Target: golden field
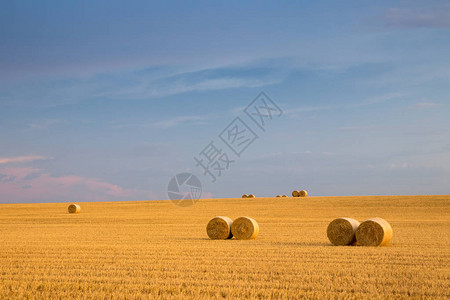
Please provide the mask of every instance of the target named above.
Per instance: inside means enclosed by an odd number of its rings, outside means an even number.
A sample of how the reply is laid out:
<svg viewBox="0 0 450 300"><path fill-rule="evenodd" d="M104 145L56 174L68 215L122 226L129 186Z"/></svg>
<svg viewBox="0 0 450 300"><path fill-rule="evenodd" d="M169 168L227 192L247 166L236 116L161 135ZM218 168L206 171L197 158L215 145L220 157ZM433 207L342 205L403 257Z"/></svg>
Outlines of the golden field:
<svg viewBox="0 0 450 300"><path fill-rule="evenodd" d="M0 299L15 298L91 298L96 299L173 298L178 299L205 298L253 298L257 299L298 298L424 298L450 298L450 195L444 196L398 196L214 199L202 200L190 207L184 208L176 206L169 201L81 203L81 214L69 214L67 210L68 203L38 204L0 204ZM330 244L326 235L326 227L335 217L352 217L360 221L376 216L384 218L393 226L394 238L387 247L337 247ZM260 230L257 240L209 240L206 234L206 223L216 215L228 216L233 219L242 216L250 216L258 222Z"/></svg>

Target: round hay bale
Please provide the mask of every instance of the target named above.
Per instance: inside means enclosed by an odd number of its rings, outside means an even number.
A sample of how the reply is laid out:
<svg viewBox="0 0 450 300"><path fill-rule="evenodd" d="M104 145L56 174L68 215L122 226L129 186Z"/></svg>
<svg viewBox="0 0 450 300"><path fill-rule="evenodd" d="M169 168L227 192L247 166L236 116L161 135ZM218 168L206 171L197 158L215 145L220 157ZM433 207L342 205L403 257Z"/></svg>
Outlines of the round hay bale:
<svg viewBox="0 0 450 300"><path fill-rule="evenodd" d="M306 190L303 190L299 191L299 197L307 197L307 191Z"/></svg>
<svg viewBox="0 0 450 300"><path fill-rule="evenodd" d="M299 191L295 190L292 192L292 196L295 197L299 197Z"/></svg>
<svg viewBox="0 0 450 300"><path fill-rule="evenodd" d="M79 205L75 204L70 204L68 207L68 212L71 213L79 213L81 211L81 207Z"/></svg>
<svg viewBox="0 0 450 300"><path fill-rule="evenodd" d="M338 218L334 220L328 225L327 230L327 234L328 238L332 244L339 246L346 245L352 245L356 243L356 239L355 234L357 229L360 224L358 221L351 218L341 217L343 218Z"/></svg>
<svg viewBox="0 0 450 300"><path fill-rule="evenodd" d="M286 195L282 195L282 197L288 197Z"/></svg>
<svg viewBox="0 0 450 300"><path fill-rule="evenodd" d="M247 217L240 217L234 221L231 226L231 231L233 235L236 239L245 240L256 239L259 233L259 227L257 223L254 219Z"/></svg>
<svg viewBox="0 0 450 300"><path fill-rule="evenodd" d="M244 194L243 196L242 194L242 198L248 198L248 195Z"/></svg>
<svg viewBox="0 0 450 300"><path fill-rule="evenodd" d="M278 197L282 197L279 195L275 196Z"/></svg>
<svg viewBox="0 0 450 300"><path fill-rule="evenodd" d="M210 220L207 225L206 230L208 235L210 239L216 240L221 239L219 240L231 239L233 235L232 236L231 230L231 226L233 222L230 218L226 217L218 216Z"/></svg>
<svg viewBox="0 0 450 300"><path fill-rule="evenodd" d="M255 195L251 194L250 195L249 193L248 198L255 198Z"/></svg>
<svg viewBox="0 0 450 300"><path fill-rule="evenodd" d="M392 228L388 222L381 218L376 217L367 220L361 223L356 231L356 239L359 245L366 246L380 246L387 245L393 237L393 232Z"/></svg>

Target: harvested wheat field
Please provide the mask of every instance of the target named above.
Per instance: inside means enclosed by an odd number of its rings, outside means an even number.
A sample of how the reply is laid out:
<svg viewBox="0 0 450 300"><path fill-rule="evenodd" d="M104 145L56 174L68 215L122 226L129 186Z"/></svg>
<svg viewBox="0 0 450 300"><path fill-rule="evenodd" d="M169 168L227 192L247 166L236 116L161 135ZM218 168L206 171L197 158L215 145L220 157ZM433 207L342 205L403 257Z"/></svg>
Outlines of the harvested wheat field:
<svg viewBox="0 0 450 300"><path fill-rule="evenodd" d="M450 196L379 196L373 197L308 197L308 202L292 198L251 198L202 200L189 208L177 207L169 201L82 203L82 214L68 214L67 203L49 204L0 204L0 298L150 298L170 298L181 299L204 298L250 298L254 299L301 298L417 298L450 298ZM350 216L361 222L374 217L381 217L390 223L394 232L392 241L384 247L333 246L327 238L327 227L331 221L342 216ZM259 236L254 240L211 240L206 233L205 226L216 215L229 217L234 220L241 216L250 216L259 224Z"/></svg>

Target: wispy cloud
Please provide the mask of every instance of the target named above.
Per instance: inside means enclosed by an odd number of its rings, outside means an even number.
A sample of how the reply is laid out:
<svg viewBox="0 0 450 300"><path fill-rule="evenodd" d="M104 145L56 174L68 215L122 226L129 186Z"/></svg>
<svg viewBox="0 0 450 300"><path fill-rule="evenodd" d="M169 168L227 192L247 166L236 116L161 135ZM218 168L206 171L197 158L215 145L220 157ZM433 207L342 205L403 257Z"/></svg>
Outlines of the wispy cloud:
<svg viewBox="0 0 450 300"><path fill-rule="evenodd" d="M441 106L441 104L430 102L419 102L421 103L416 103L410 106L409 105L409 109L418 109L418 110L422 109L426 109L435 108Z"/></svg>
<svg viewBox="0 0 450 300"><path fill-rule="evenodd" d="M335 108L339 106L335 105L325 105L323 106L305 106L297 107L289 109L284 110L284 113L287 115L298 114L296 113L310 112L321 111L334 109Z"/></svg>
<svg viewBox="0 0 450 300"><path fill-rule="evenodd" d="M365 106L387 102L388 102L402 98L407 95L404 93L389 93L381 95L372 97L364 99L362 101L354 103L349 105L351 107L358 107Z"/></svg>
<svg viewBox="0 0 450 300"><path fill-rule="evenodd" d="M388 93L382 95L366 98L352 103L340 104L325 105L315 106L303 106L291 108L284 111L286 115L293 115L299 113L307 112L326 111L334 109L344 109L360 107L368 106L372 105L381 104L385 102L394 101L402 98L407 94L403 93Z"/></svg>
<svg viewBox="0 0 450 300"><path fill-rule="evenodd" d="M172 70L168 74L162 67L160 76L137 70L132 71L113 72L95 75L88 78L67 78L53 82L43 82L14 86L0 95L0 103L12 105L41 105L52 106L79 102L97 98L105 98L123 100L137 100L158 98L192 92L200 92L241 88L256 88L281 83L287 74L276 68L260 68L244 66L238 67L220 67L212 69L199 69L192 71L188 71L181 69L177 72ZM58 120L49 120L41 125L37 123L34 127L38 128L54 124Z"/></svg>
<svg viewBox="0 0 450 300"><path fill-rule="evenodd" d="M407 162L403 162L401 163L391 163L389 166L390 169L396 169L400 168L403 169L410 168L411 166L411 164Z"/></svg>
<svg viewBox="0 0 450 300"><path fill-rule="evenodd" d="M151 123L150 122L149 126L157 128L167 128L174 127L180 125L189 125L187 124L201 125L206 124L206 120L210 119L209 118L208 116L178 116L180 117L176 117Z"/></svg>
<svg viewBox="0 0 450 300"><path fill-rule="evenodd" d="M339 126L338 131L346 132L353 131L371 131L376 129L376 127L374 126L346 126L342 127L340 127Z"/></svg>
<svg viewBox="0 0 450 300"><path fill-rule="evenodd" d="M398 89L409 90L413 87L430 83L443 82L447 85L450 80L450 64L446 58L438 56L434 57L435 61L429 59L434 55L431 53L427 55L417 54L414 63L397 63L386 73L378 74L366 79L361 79L360 84L366 84L371 87L382 88L396 86ZM429 43L429 41L423 41L423 43ZM401 61L400 57L397 61Z"/></svg>
<svg viewBox="0 0 450 300"><path fill-rule="evenodd" d="M58 119L44 119L40 120L37 120L37 121L30 124L30 128L35 129L47 129L52 126L58 124L65 122L64 120Z"/></svg>
<svg viewBox="0 0 450 300"><path fill-rule="evenodd" d="M166 143L152 143L146 142L138 145L132 148L130 152L132 155L142 157L160 157L169 155L174 152L173 148L170 144Z"/></svg>
<svg viewBox="0 0 450 300"><path fill-rule="evenodd" d="M26 156L10 157L6 157L0 158L0 164L17 163L24 163L36 161L41 160L45 160L51 159L53 158L44 156L36 155L29 155L31 156Z"/></svg>
<svg viewBox="0 0 450 300"><path fill-rule="evenodd" d="M397 8L391 8L387 9L384 15L384 20L387 26L391 27L412 28L422 27L437 28L450 28L450 5L444 5L444 6L425 9Z"/></svg>
<svg viewBox="0 0 450 300"><path fill-rule="evenodd" d="M275 84L281 82L281 79L269 79L247 78L227 78L207 79L192 83L188 82L179 82L168 88L150 89L146 91L148 92L142 94L141 97L160 97L190 92L199 92L215 90L219 90L239 88L253 88L266 86Z"/></svg>
<svg viewBox="0 0 450 300"><path fill-rule="evenodd" d="M114 128L126 128L131 127L144 128L148 128L165 129L174 127L182 125L184 126L191 125L202 125L207 124L207 120L211 119L212 115L190 115L188 116L179 116L168 118L153 122L137 123L130 123L110 122L110 125Z"/></svg>

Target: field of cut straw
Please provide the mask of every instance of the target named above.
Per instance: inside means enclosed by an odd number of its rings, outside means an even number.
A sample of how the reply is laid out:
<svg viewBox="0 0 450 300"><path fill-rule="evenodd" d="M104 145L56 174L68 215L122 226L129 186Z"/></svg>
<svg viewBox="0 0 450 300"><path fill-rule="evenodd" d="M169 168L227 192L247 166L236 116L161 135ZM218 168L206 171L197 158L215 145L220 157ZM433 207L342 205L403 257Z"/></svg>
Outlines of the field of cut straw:
<svg viewBox="0 0 450 300"><path fill-rule="evenodd" d="M0 299L15 298L160 298L253 298L260 299L297 298L407 298L448 299L450 295L450 196L379 196L371 197L244 198L202 200L187 209L175 206L169 201L115 202L103 203L80 203L81 213L68 214L68 203L48 204L0 204ZM385 247L332 246L327 237L327 225L339 216L353 218L361 222L373 217L380 217L391 223L394 234L390 243ZM259 224L259 236L254 240L210 240L206 232L206 225L214 216L227 216L234 220L242 216L252 217Z"/></svg>

